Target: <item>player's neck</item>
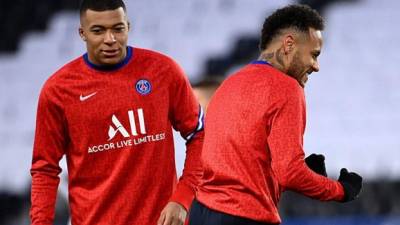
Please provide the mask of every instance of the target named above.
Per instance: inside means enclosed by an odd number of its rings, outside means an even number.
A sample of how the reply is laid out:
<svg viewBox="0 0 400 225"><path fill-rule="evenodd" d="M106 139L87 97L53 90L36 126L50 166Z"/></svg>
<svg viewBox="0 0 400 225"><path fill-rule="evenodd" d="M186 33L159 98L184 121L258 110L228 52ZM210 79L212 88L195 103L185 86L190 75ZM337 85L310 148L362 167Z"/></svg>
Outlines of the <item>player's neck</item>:
<svg viewBox="0 0 400 225"><path fill-rule="evenodd" d="M258 60L265 61L272 65L275 68L285 73L286 73L286 68L284 60L283 52L284 51L280 48L271 49L273 48L268 48L264 50L263 50L260 55L258 59Z"/></svg>

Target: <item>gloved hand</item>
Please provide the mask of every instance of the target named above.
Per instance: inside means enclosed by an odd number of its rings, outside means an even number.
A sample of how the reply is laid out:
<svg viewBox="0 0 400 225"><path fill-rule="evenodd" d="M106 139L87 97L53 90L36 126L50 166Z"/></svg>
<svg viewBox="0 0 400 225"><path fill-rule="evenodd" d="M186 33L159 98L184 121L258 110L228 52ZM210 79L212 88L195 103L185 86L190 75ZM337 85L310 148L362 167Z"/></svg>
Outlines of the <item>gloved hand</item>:
<svg viewBox="0 0 400 225"><path fill-rule="evenodd" d="M305 162L310 169L319 174L323 176L327 177L327 174L324 161L325 159L324 155L320 154L312 154L305 158Z"/></svg>
<svg viewBox="0 0 400 225"><path fill-rule="evenodd" d="M346 202L351 201L357 198L361 190L362 186L362 177L356 173L352 172L348 172L346 168L342 168L340 172L340 175L338 181L342 184L344 191L345 195L343 201L344 202Z"/></svg>

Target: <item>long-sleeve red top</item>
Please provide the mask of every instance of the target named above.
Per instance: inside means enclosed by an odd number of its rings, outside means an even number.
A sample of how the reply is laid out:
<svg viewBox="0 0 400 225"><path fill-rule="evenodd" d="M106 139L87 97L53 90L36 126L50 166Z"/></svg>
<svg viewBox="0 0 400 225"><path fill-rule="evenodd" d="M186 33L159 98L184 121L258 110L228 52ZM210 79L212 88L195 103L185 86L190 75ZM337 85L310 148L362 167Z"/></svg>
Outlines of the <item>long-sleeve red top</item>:
<svg viewBox="0 0 400 225"><path fill-rule="evenodd" d="M208 107L205 125L205 136L202 154L204 172L201 184L198 188L197 199L210 208L218 211L259 221L271 223L281 223L277 206L282 191L289 189L319 200L342 200L344 193L340 183L315 173L306 166L304 159L303 142L306 120L306 113L304 93L303 89L296 80L279 71L268 64L258 61L245 67L228 78L216 92Z"/></svg>
<svg viewBox="0 0 400 225"><path fill-rule="evenodd" d="M90 63L86 54L70 62L50 77L43 87L39 98L32 166L31 220L33 225L53 225L55 204L60 171L59 162L63 155L66 155L68 170L69 204L73 224L82 225L121 225L132 224L155 225L162 209L170 201L178 202L188 209L194 196L194 188L201 173L200 154L203 139L202 124L203 113L192 92L189 82L178 65L168 57L149 50L129 47L126 59L119 64L111 67L99 67ZM183 137L187 139L187 151L183 175L178 182L176 175L172 127L179 131Z"/></svg>

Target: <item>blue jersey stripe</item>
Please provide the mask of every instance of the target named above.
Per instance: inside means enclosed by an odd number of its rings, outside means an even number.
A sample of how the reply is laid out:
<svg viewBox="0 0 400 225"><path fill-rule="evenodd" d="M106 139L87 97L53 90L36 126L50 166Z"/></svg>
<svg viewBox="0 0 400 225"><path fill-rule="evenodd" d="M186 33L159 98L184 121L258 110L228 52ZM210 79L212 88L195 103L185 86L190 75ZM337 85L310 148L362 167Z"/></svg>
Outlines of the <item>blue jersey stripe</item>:
<svg viewBox="0 0 400 225"><path fill-rule="evenodd" d="M269 62L261 60L254 60L256 61L252 61L251 64L260 64L267 65L271 65Z"/></svg>

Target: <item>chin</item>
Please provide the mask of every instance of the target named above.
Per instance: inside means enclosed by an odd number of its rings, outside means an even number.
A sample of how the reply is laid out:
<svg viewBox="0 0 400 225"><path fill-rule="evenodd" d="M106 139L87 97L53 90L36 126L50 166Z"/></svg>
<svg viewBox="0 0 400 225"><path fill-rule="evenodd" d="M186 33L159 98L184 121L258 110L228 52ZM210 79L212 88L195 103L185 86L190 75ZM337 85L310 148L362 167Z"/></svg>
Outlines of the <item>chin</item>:
<svg viewBox="0 0 400 225"><path fill-rule="evenodd" d="M100 62L104 65L114 65L119 63L124 60L122 59L124 58L107 58L105 59L104 59Z"/></svg>

